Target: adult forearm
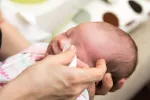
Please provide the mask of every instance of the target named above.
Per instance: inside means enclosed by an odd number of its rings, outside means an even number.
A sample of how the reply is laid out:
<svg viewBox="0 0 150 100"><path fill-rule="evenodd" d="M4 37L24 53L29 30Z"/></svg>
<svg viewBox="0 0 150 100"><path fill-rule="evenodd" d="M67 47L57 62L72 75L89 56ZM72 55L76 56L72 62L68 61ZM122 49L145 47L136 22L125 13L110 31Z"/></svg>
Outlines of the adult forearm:
<svg viewBox="0 0 150 100"><path fill-rule="evenodd" d="M17 80L15 80L11 82L4 86L0 91L0 100L36 100L32 94L32 92L30 90L24 83Z"/></svg>
<svg viewBox="0 0 150 100"><path fill-rule="evenodd" d="M17 29L16 29L10 24L6 21L5 21L1 24L2 36L2 45L0 53L1 57L1 61L2 60L19 52L26 48L31 44L26 40L25 39L22 35L22 33L21 35Z"/></svg>

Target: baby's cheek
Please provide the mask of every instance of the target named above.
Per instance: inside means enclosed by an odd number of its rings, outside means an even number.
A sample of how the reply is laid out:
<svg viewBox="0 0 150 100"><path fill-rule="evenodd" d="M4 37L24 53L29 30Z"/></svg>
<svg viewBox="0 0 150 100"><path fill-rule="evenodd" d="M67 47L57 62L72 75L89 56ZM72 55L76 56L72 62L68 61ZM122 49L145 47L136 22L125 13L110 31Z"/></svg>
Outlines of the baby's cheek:
<svg viewBox="0 0 150 100"><path fill-rule="evenodd" d="M85 66L86 63L87 66L91 66L91 61L89 61L89 59L88 55L85 55L87 54L83 51L81 50L83 49L77 49L77 57L81 62L82 60L82 64L83 62Z"/></svg>

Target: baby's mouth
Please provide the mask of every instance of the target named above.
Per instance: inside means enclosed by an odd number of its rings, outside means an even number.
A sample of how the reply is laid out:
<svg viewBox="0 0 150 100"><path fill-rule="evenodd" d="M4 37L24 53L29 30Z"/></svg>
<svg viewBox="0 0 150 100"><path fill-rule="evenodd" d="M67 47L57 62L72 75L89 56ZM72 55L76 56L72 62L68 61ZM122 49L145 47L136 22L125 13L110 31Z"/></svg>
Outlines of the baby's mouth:
<svg viewBox="0 0 150 100"><path fill-rule="evenodd" d="M52 45L51 48L51 54L54 55L58 54L63 51L62 50L60 47L60 45L59 47L56 43L55 45Z"/></svg>
<svg viewBox="0 0 150 100"><path fill-rule="evenodd" d="M65 51L68 49L69 49L70 46L69 43L65 43L61 41L62 42L58 41L54 41L54 44L53 42L50 48L52 56L53 55L55 55Z"/></svg>

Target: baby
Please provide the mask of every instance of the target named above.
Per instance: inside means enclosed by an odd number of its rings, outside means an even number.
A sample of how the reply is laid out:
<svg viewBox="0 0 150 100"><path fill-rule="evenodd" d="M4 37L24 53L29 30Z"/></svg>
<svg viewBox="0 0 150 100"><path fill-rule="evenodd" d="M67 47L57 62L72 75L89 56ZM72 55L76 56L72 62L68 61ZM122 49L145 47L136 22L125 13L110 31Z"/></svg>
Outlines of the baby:
<svg viewBox="0 0 150 100"><path fill-rule="evenodd" d="M89 23L84 23L72 28L66 32L59 35L51 41L47 49L47 45L43 44L36 45L32 47L32 46L26 50L12 57L7 59L1 66L0 69L0 75L5 77L0 77L1 86L5 84L8 81L14 78L29 66L36 62L36 60L38 60L46 56L45 55L45 54L54 55L60 53L63 49L66 44L71 44L75 46L76 46L77 51L77 55L76 53L78 59L83 62L90 66L97 66L95 65L98 59L104 59L106 60L107 68L107 72L111 73L112 75L113 80L114 84L116 84L123 79L126 79L130 77L130 76L134 71L136 67L137 63L138 56L137 51L137 47L135 43L130 36L118 28L109 24L105 23L95 22L87 22Z"/></svg>
<svg viewBox="0 0 150 100"><path fill-rule="evenodd" d="M50 54L57 54L61 52L63 48L65 43L67 43L75 45L77 50L77 58L90 66L95 66L97 60L100 59L104 59L106 60L107 68L107 72L111 73L112 75L113 80L114 84L116 84L123 79L127 79L134 71L136 67L137 63L138 56L137 51L137 47L135 43L131 37L120 29L116 27L106 23L102 23L98 22L97 23L87 22L89 23L84 23L77 26L60 35L53 39L48 48L47 53Z"/></svg>

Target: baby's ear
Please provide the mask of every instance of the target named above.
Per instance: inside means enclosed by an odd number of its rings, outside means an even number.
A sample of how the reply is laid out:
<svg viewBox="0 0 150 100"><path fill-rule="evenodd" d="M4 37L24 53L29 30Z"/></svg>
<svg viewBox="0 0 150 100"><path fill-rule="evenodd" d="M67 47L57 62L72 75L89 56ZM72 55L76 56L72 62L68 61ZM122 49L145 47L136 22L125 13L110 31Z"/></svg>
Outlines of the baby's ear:
<svg viewBox="0 0 150 100"><path fill-rule="evenodd" d="M126 81L126 78L123 78L118 81L118 85L117 89L121 89L124 85Z"/></svg>
<svg viewBox="0 0 150 100"><path fill-rule="evenodd" d="M124 85L127 79L125 78L120 79L116 84L115 83L112 89L111 88L111 92L114 92L122 88Z"/></svg>

